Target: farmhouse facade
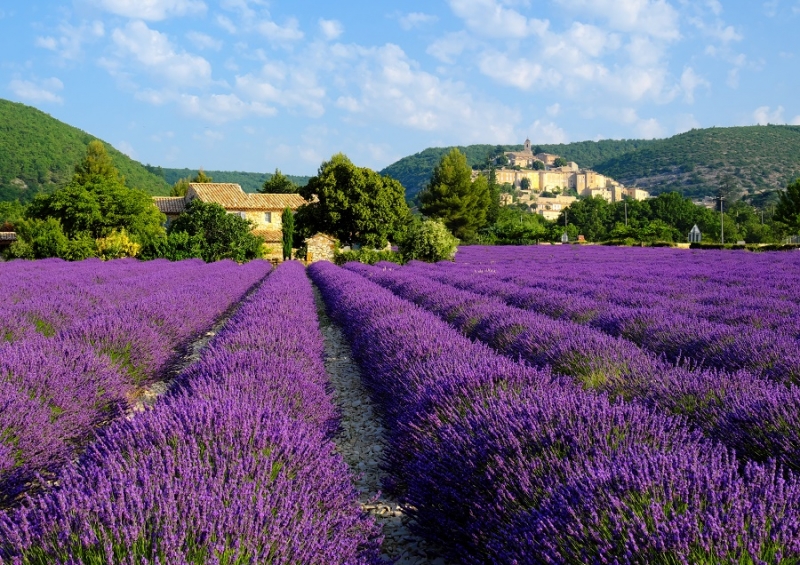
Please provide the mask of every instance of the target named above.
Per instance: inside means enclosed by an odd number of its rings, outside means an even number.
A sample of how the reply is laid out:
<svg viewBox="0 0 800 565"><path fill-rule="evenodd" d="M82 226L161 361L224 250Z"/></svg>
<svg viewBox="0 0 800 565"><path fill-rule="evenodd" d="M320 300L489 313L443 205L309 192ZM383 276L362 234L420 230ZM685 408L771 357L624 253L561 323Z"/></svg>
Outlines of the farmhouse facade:
<svg viewBox="0 0 800 565"><path fill-rule="evenodd" d="M299 194L277 194L245 193L238 184L226 183L190 183L185 197L154 197L154 202L161 212L167 216L168 223L173 222L192 200L198 199L203 202L220 204L229 214L235 214L254 223L253 233L264 238L267 243L278 243L282 241L282 211L288 207L294 212L306 202Z"/></svg>

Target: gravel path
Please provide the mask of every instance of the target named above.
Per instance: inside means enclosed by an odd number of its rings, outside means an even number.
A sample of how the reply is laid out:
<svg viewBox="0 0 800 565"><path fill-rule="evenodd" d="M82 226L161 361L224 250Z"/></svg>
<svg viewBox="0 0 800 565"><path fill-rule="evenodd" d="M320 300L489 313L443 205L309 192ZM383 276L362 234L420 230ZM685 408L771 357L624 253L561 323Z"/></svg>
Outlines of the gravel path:
<svg viewBox="0 0 800 565"><path fill-rule="evenodd" d="M361 493L359 498L363 509L372 514L383 527L382 557L388 562L393 561L399 565L415 565L420 564L449 565L427 542L412 534L407 527L408 518L396 502L380 492L381 480L385 474L381 469L384 430L380 423L379 414L362 383L357 363L352 359L350 347L342 331L328 318L320 295L315 287L315 297L323 336L325 341L326 365L333 386L335 401L341 411L341 428L334 440L340 453L356 476L355 488Z"/></svg>

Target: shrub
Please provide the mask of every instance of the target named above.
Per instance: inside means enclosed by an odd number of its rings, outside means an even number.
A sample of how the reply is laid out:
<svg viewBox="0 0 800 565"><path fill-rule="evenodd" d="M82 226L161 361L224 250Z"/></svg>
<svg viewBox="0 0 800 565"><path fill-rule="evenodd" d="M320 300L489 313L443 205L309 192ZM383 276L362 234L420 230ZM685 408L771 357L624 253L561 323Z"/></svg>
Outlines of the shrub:
<svg viewBox="0 0 800 565"><path fill-rule="evenodd" d="M452 260L456 253L459 240L450 233L441 221L427 219L413 222L400 244L400 251L404 261L417 260L432 262L444 260Z"/></svg>
<svg viewBox="0 0 800 565"><path fill-rule="evenodd" d="M349 262L357 262L372 265L382 261L387 261L399 264L402 264L401 255L394 251L363 248L359 250L337 251L334 256L334 263L338 265L342 265Z"/></svg>

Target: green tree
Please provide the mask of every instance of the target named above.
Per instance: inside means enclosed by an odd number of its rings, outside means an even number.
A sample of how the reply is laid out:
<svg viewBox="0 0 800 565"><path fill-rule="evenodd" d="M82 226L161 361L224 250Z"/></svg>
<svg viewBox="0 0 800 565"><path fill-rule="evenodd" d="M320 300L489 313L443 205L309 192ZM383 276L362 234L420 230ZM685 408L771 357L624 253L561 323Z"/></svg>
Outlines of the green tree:
<svg viewBox="0 0 800 565"><path fill-rule="evenodd" d="M214 203L205 203L196 198L188 204L186 210L170 225L169 233L170 239L148 256L167 256L168 254L198 256L208 263L226 258L241 262L260 257L263 239L252 234L252 222L233 214L228 214L222 206ZM181 237L174 234L185 233ZM178 243L184 243L183 248ZM197 255L190 255L196 251Z"/></svg>
<svg viewBox="0 0 800 565"><path fill-rule="evenodd" d="M568 165L568 161L565 158L561 157L557 157L554 161L553 166L556 167L564 167Z"/></svg>
<svg viewBox="0 0 800 565"><path fill-rule="evenodd" d="M197 175L193 179L192 177L191 183L213 183L213 178L205 174L203 168L200 168Z"/></svg>
<svg viewBox="0 0 800 565"><path fill-rule="evenodd" d="M399 249L405 261L416 260L431 262L435 262L443 260L452 260L456 253L459 240L450 233L442 222L436 220L426 219L421 221L415 218L411 223L406 233L399 244Z"/></svg>
<svg viewBox="0 0 800 565"><path fill-rule="evenodd" d="M780 193L774 216L775 220L787 226L792 233L800 233L800 177L792 183L788 185L786 191Z"/></svg>
<svg viewBox="0 0 800 565"><path fill-rule="evenodd" d="M18 240L11 245L7 255L14 258L39 259L53 257L64 257L67 251L68 240L58 219L50 217L45 219L30 219L18 221L15 225Z"/></svg>
<svg viewBox="0 0 800 565"><path fill-rule="evenodd" d="M536 170L545 170L545 165L542 161L538 160L534 160L531 166L531 169Z"/></svg>
<svg viewBox="0 0 800 565"><path fill-rule="evenodd" d="M286 207L282 213L282 235L283 255L283 259L287 260L291 259L293 245L294 227L294 214L290 208Z"/></svg>
<svg viewBox="0 0 800 565"><path fill-rule="evenodd" d="M530 212L522 205L502 207L497 222L489 228L488 233L492 242L497 244L514 245L531 244L541 239L546 239L548 230L547 223L540 215Z"/></svg>
<svg viewBox="0 0 800 565"><path fill-rule="evenodd" d="M312 177L306 186L301 189L301 196L310 201L316 196L317 200L299 208L296 218L298 232L301 237L308 237L317 232L324 232L348 243L358 243L368 247L384 248L390 238L397 240L401 237L410 218L410 211L405 200L405 190L399 182L389 177L381 175L370 169L355 166L344 154L339 153L321 165L316 176Z"/></svg>
<svg viewBox="0 0 800 565"><path fill-rule="evenodd" d="M444 156L434 170L429 185L419 196L421 213L429 217L441 220L454 235L464 242L470 242L475 240L479 229L485 225L487 212L490 202L487 178L479 175L473 183L471 179L471 169L467 164L466 155L457 149L453 150Z"/></svg>
<svg viewBox="0 0 800 565"><path fill-rule="evenodd" d="M520 182L520 189L524 191L526 191L530 189L531 184L530 180L526 177L524 177Z"/></svg>
<svg viewBox="0 0 800 565"><path fill-rule="evenodd" d="M611 205L600 196L583 199L573 203L569 208L562 212L557 223L563 227L565 214L570 225L575 225L579 234L584 235L587 241L602 241L608 238L609 232L612 225L611 221L613 217Z"/></svg>
<svg viewBox="0 0 800 565"><path fill-rule="evenodd" d="M258 192L265 193L299 193L299 186L286 176L282 174L280 170L276 168L274 174L264 182L262 187Z"/></svg>
<svg viewBox="0 0 800 565"><path fill-rule="evenodd" d="M187 176L186 178L182 178L176 181L173 185L170 192L170 196L175 197L183 197L187 194L190 182L192 182Z"/></svg>
<svg viewBox="0 0 800 565"><path fill-rule="evenodd" d="M492 165L489 170L489 175L487 180L489 195L489 205L486 214L486 221L488 225L494 224L499 216L500 204L500 198L501 188L498 184L496 178L496 168Z"/></svg>
<svg viewBox="0 0 800 565"><path fill-rule="evenodd" d="M8 223L12 225L17 221L25 217L25 207L18 201L11 201L9 202L0 202L0 226Z"/></svg>
<svg viewBox="0 0 800 565"><path fill-rule="evenodd" d="M27 209L27 217L41 219L54 218L58 220L66 236L70 239L88 236L94 239L106 237L115 231L125 230L137 244L147 245L165 237L163 226L164 217L155 206L150 196L142 190L127 188L108 155L103 144L98 141L93 141L88 145L86 157L77 165L71 183L49 195L38 195Z"/></svg>

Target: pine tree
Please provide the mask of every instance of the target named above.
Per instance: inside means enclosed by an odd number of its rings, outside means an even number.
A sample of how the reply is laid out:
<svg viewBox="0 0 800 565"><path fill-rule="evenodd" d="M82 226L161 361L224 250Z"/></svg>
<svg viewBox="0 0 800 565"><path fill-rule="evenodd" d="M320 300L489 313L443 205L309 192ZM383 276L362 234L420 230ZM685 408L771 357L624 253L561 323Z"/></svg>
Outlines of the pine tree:
<svg viewBox="0 0 800 565"><path fill-rule="evenodd" d="M283 260L290 260L293 246L294 226L294 215L292 211L289 207L286 207L282 214L282 233L283 255Z"/></svg>

